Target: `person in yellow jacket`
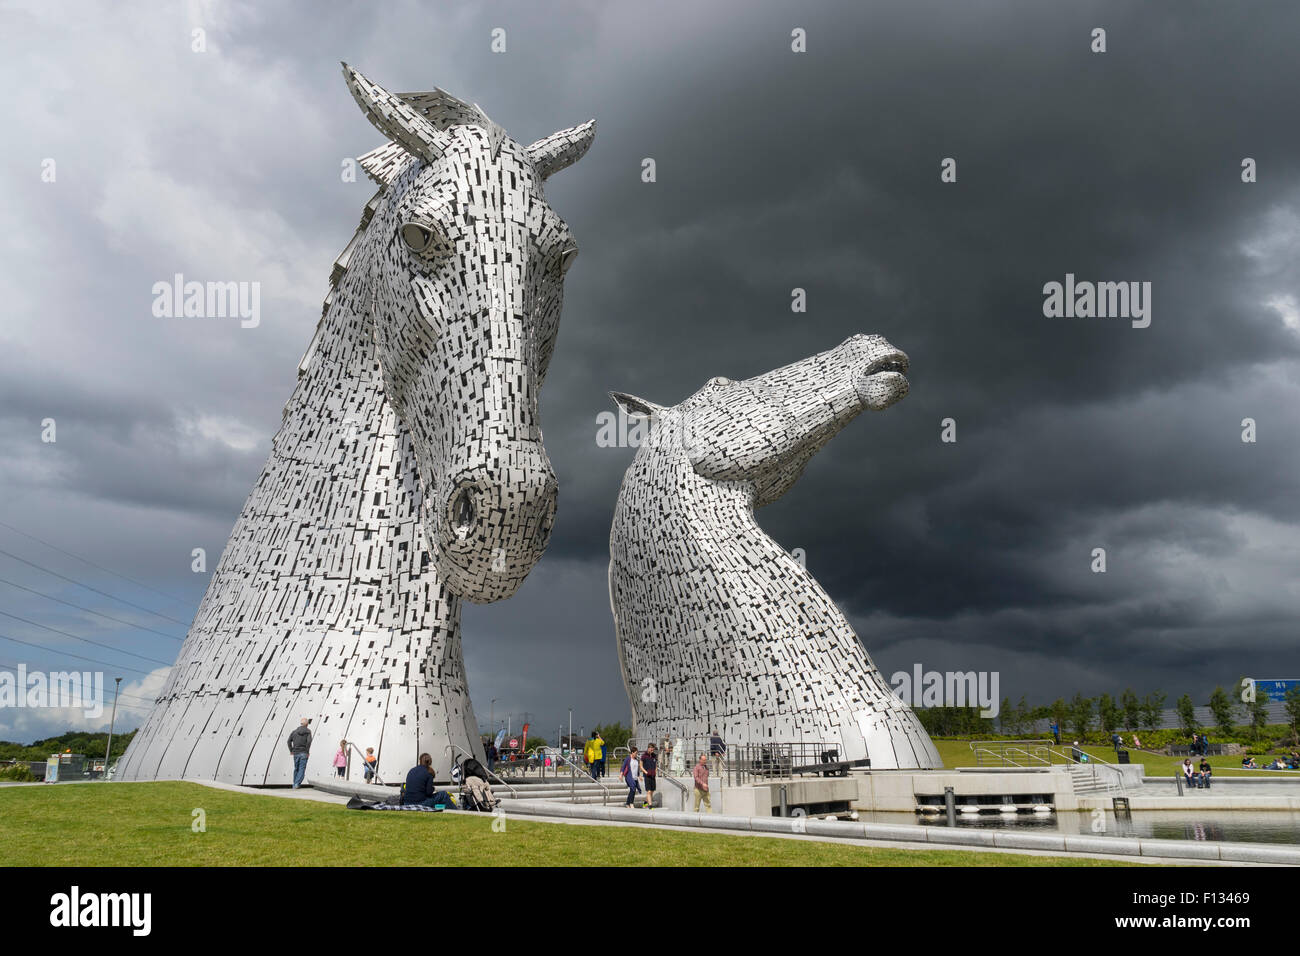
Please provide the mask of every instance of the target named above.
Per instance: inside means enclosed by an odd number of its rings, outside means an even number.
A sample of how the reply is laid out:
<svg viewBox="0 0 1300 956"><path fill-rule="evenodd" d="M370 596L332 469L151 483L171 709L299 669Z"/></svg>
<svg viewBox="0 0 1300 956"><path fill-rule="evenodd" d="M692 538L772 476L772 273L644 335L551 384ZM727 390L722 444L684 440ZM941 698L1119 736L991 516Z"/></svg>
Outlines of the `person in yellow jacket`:
<svg viewBox="0 0 1300 956"><path fill-rule="evenodd" d="M599 731L593 731L584 748L584 753L590 766L593 779L599 780L606 772L606 744Z"/></svg>

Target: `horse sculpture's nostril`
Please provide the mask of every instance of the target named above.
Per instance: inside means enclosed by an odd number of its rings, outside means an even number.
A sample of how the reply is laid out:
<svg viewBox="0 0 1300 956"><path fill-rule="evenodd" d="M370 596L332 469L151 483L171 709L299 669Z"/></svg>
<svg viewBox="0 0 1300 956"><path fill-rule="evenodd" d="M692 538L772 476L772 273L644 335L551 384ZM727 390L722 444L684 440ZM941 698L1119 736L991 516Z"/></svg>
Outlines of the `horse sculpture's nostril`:
<svg viewBox="0 0 1300 956"><path fill-rule="evenodd" d="M469 489L463 489L454 497L450 510L450 518L452 526L459 537L463 538L468 535L474 523L475 513L472 495Z"/></svg>
<svg viewBox="0 0 1300 956"><path fill-rule="evenodd" d="M533 534L532 545L537 550L544 550L548 542L554 523L555 513L554 506L550 505L543 510Z"/></svg>

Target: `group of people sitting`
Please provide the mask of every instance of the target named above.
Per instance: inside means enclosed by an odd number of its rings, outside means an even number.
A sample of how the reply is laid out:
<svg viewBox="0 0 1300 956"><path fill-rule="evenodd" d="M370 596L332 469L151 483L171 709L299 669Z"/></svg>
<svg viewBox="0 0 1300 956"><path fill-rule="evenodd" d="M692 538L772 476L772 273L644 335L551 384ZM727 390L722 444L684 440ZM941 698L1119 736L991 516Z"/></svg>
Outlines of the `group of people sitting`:
<svg viewBox="0 0 1300 956"><path fill-rule="evenodd" d="M1206 757L1202 757L1198 768L1194 766L1190 758L1185 759L1181 767L1183 775L1189 787L1209 789L1212 775L1212 768Z"/></svg>
<svg viewBox="0 0 1300 956"><path fill-rule="evenodd" d="M1261 768L1253 756L1244 757L1241 764L1243 769L1288 770L1300 770L1300 752L1292 751L1288 757L1279 756Z"/></svg>

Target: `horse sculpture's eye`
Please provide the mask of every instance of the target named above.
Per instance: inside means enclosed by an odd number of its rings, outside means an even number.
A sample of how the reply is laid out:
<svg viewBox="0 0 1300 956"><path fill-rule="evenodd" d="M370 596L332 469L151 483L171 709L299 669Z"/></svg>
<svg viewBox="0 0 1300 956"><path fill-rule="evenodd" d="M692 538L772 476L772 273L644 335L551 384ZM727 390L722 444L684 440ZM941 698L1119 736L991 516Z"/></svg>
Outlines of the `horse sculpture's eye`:
<svg viewBox="0 0 1300 956"><path fill-rule="evenodd" d="M438 230L430 225L414 222L407 222L401 226L401 236L404 242L412 252L427 257L437 257L447 255L451 250L451 245L444 235Z"/></svg>
<svg viewBox="0 0 1300 956"><path fill-rule="evenodd" d="M576 246L567 249L561 253L559 264L561 274L566 274L579 253Z"/></svg>

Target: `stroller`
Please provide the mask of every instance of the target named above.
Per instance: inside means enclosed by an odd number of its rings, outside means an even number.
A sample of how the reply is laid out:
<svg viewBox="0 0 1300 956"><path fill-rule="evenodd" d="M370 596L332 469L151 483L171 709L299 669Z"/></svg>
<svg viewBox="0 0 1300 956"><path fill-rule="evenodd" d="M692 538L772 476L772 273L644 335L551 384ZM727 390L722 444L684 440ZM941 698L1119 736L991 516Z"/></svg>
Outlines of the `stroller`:
<svg viewBox="0 0 1300 956"><path fill-rule="evenodd" d="M487 783L488 773L474 757L467 757L456 767L461 785L459 797L459 808L466 811L493 812L498 808L498 801Z"/></svg>

